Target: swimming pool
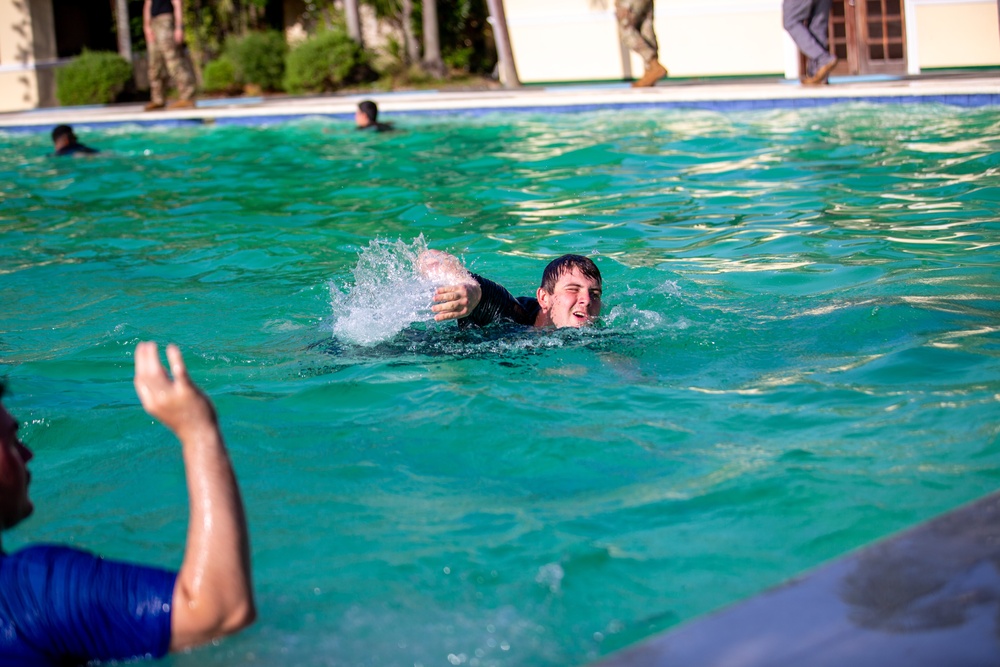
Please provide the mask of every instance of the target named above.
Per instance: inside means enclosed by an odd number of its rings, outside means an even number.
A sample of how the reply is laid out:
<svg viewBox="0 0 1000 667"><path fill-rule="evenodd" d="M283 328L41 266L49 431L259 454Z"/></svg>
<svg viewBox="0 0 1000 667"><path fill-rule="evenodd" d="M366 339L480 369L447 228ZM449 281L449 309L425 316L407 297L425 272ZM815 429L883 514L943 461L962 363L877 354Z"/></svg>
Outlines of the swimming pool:
<svg viewBox="0 0 1000 667"><path fill-rule="evenodd" d="M117 557L177 566L186 525L183 473L176 444L140 410L131 385L131 350L139 339L173 340L184 348L192 374L216 400L249 512L260 619L246 634L165 662L171 665L576 665L757 591L823 561L995 489L1000 478L998 266L1000 176L1000 116L996 109L852 105L816 109L722 113L682 110L405 119L399 135L359 136L344 123L316 120L264 127L79 130L80 139L107 152L95 159L53 160L44 135L0 135L4 240L0 254L5 309L0 350L13 393L8 403L32 448L36 516L4 538L8 550L33 541L65 541ZM605 323L591 332L474 335L420 322L366 344L332 338L345 300L420 237L521 294L532 293L546 261L568 251L595 256L605 279Z"/></svg>

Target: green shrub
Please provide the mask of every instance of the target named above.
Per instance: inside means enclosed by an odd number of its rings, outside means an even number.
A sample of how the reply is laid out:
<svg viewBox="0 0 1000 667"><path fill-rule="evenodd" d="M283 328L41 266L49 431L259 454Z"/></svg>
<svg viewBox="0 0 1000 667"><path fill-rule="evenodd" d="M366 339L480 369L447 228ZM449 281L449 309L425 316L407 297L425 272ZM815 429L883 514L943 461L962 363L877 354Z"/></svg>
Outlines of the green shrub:
<svg viewBox="0 0 1000 667"><path fill-rule="evenodd" d="M294 48L288 55L284 84L287 91L292 93L315 92L328 92L336 90L347 83L370 79L372 72L370 56L341 29L333 29L311 37Z"/></svg>
<svg viewBox="0 0 1000 667"><path fill-rule="evenodd" d="M226 55L208 63L204 68L202 73L203 81L202 87L206 92L230 94L240 92L241 86L236 77L236 70L232 61Z"/></svg>
<svg viewBox="0 0 1000 667"><path fill-rule="evenodd" d="M242 37L228 39L223 53L234 66L236 82L240 84L254 84L265 90L281 90L285 66L285 59L288 49L284 37L279 31L252 32Z"/></svg>
<svg viewBox="0 0 1000 667"><path fill-rule="evenodd" d="M133 76L132 66L115 52L94 52L85 50L82 54L67 65L59 69L56 75L58 100L63 106L113 103Z"/></svg>

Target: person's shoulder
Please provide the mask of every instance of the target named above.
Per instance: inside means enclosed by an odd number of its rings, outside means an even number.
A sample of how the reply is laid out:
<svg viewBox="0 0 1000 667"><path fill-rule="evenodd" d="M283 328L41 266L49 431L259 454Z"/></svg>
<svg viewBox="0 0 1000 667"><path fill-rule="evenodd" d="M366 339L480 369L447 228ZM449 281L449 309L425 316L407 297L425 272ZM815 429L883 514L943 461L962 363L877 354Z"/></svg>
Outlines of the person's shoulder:
<svg viewBox="0 0 1000 667"><path fill-rule="evenodd" d="M63 148L55 152L55 156L66 156L80 154L94 154L99 153L100 150L78 143Z"/></svg>

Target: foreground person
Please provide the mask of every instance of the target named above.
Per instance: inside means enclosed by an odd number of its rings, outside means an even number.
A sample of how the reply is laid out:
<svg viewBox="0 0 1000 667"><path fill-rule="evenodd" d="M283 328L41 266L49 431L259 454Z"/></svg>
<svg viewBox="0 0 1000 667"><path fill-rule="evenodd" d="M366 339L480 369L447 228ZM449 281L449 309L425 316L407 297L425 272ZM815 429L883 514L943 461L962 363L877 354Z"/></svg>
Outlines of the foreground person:
<svg viewBox="0 0 1000 667"><path fill-rule="evenodd" d="M601 313L602 279L597 266L587 257L571 254L561 256L547 265L535 297L514 297L503 286L465 270L457 258L441 251L427 250L418 259L418 269L426 276L453 283L437 288L432 309L436 321L458 320L460 325L475 324L480 326L504 320L535 327L582 327L593 323Z"/></svg>
<svg viewBox="0 0 1000 667"><path fill-rule="evenodd" d="M109 560L74 548L50 545L32 545L12 554L0 553L0 666L75 665L93 661L126 660L186 649L235 632L252 623L255 613L250 572L248 537L242 502L211 401L189 378L179 349L172 345L167 348L172 380L161 364L156 344L147 341L136 346L134 386L145 411L168 427L180 439L189 492L190 516L185 552L179 572ZM17 437L18 424L0 403L0 531L16 525L34 510L27 491L31 476L25 465L34 455Z"/></svg>

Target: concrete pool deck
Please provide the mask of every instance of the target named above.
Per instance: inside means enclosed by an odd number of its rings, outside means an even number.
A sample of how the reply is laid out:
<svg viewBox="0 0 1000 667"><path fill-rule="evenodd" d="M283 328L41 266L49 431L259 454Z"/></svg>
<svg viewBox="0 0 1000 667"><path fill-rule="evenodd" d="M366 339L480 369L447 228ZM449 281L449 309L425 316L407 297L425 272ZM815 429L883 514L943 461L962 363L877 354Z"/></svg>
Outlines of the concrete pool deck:
<svg viewBox="0 0 1000 667"><path fill-rule="evenodd" d="M503 111L541 111L560 112L615 108L690 108L728 110L811 107L850 102L867 102L879 104L910 103L935 103L975 107L1000 105L1000 72L966 73L903 78L881 77L834 77L828 86L806 87L785 79L687 80L664 79L657 87L637 89L624 82L616 83L524 87L516 90L492 90L379 92L301 97L282 96L199 100L196 108L179 111L144 112L142 103L86 107L61 107L0 114L0 131L46 131L61 123L85 126L133 124L145 125L224 124L264 124L317 116L351 120L359 100L372 99L379 104L380 117L390 121L399 116L413 114L481 113Z"/></svg>

